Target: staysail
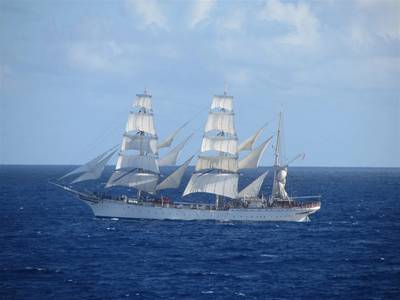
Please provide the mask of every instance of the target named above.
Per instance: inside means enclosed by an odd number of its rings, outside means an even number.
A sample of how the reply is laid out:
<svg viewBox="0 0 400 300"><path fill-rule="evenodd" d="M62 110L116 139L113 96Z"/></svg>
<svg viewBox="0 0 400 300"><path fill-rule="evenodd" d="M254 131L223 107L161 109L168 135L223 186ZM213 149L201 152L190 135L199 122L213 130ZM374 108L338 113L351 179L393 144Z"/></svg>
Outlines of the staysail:
<svg viewBox="0 0 400 300"><path fill-rule="evenodd" d="M60 180L70 176L80 174L77 178L70 183L72 184L83 181L89 180L93 180L98 179L101 175L106 165L113 155L115 154L117 145L110 149L95 158L83 165L75 169L61 177Z"/></svg>
<svg viewBox="0 0 400 300"><path fill-rule="evenodd" d="M140 196L140 191L144 191L150 193L154 193L159 177L159 170L156 153L157 153L157 136L154 121L152 102L152 96L146 92L137 95L133 105L133 109L129 115L117 163L114 172L108 181L105 187L120 186L125 186L134 188L138 190Z"/></svg>
<svg viewBox="0 0 400 300"><path fill-rule="evenodd" d="M193 193L208 193L231 198L236 198L237 194L238 178L237 139L234 121L233 102L233 97L224 93L224 95L213 97L211 107L205 127L201 150L198 160L196 164L196 169L184 191L183 196Z"/></svg>
<svg viewBox="0 0 400 300"><path fill-rule="evenodd" d="M266 148L268 147L272 140L272 136L262 143L256 148L250 152L247 156L240 160L238 164L239 169L253 168L257 168L261 159L262 156Z"/></svg>
<svg viewBox="0 0 400 300"><path fill-rule="evenodd" d="M268 124L269 123L265 123L262 127L258 129L255 133L242 142L238 147L238 152L240 152L246 150L251 150L257 139L258 139L262 132Z"/></svg>
<svg viewBox="0 0 400 300"><path fill-rule="evenodd" d="M163 148L170 147L173 141L177 135L189 122L186 122L169 135L157 145L158 150L159 149Z"/></svg>
<svg viewBox="0 0 400 300"><path fill-rule="evenodd" d="M266 171L247 186L242 190L239 192L238 197L241 198L253 198L258 197L262 184L264 180L268 173L268 171Z"/></svg>
<svg viewBox="0 0 400 300"><path fill-rule="evenodd" d="M158 164L160 166L167 166L176 165L178 156L179 156L180 152L181 152L188 141L193 135L194 134L191 134L184 140L179 144L176 146L164 156L159 159Z"/></svg>
<svg viewBox="0 0 400 300"><path fill-rule="evenodd" d="M156 190L171 189L178 188L181 182L183 176L190 163L193 158L193 156L186 161L177 169L162 181L157 185Z"/></svg>

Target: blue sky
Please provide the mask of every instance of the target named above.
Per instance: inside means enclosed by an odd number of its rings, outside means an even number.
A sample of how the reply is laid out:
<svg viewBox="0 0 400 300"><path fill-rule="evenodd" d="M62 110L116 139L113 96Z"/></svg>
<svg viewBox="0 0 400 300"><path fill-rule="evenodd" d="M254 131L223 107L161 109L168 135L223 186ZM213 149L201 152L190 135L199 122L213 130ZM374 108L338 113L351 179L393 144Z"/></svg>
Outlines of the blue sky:
<svg viewBox="0 0 400 300"><path fill-rule="evenodd" d="M296 166L400 166L400 1L390 1L257 1L1 1L0 5L0 100L1 164L78 164L119 143L134 95L147 87L154 97L157 130L161 139L186 120L192 120L179 137L177 142L193 131L195 135L181 157L181 161L199 149L201 137L212 95L222 93L226 81L229 93L235 97L236 122L239 138L244 139L265 122L272 121L261 138L267 138L274 132L277 111L284 110L286 149L288 158L304 151L307 157ZM261 164L269 166L272 161L272 150L268 149Z"/></svg>

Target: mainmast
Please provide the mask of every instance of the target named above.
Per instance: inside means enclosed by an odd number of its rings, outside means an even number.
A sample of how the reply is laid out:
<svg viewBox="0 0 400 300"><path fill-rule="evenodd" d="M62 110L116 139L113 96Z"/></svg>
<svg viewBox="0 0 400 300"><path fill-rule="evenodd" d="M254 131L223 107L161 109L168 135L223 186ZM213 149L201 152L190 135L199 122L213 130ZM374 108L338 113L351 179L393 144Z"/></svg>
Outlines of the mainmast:
<svg viewBox="0 0 400 300"><path fill-rule="evenodd" d="M117 186L126 186L134 188L138 190L138 196L139 198L142 190L149 193L155 193L156 187L160 173L157 160L157 136L154 124L154 120L152 104L152 96L145 90L143 94L137 94L131 111L129 115L118 158L115 170L111 177L107 183L106 187Z"/></svg>
<svg viewBox="0 0 400 300"><path fill-rule="evenodd" d="M204 131L200 154L197 161L196 168L184 192L183 196L191 193L200 192L216 194L216 206L219 207L219 196L233 198L237 198L238 174L238 164L237 137L234 122L233 101L233 97L228 95L225 90L223 95L214 96L212 102L208 118Z"/></svg>

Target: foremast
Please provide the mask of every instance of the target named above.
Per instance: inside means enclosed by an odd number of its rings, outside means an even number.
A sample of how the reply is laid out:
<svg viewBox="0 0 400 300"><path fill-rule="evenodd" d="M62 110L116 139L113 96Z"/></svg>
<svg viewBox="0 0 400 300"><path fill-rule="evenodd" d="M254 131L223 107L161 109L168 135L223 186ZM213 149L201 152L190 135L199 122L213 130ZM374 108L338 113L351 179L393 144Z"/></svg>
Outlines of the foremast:
<svg viewBox="0 0 400 300"><path fill-rule="evenodd" d="M160 171L157 160L158 149L157 146L157 137L154 120L152 100L152 96L145 90L143 94L137 94L128 118L116 166L114 171L107 183L106 187L119 186L125 186L138 189L138 199L143 191L151 194L155 193Z"/></svg>
<svg viewBox="0 0 400 300"><path fill-rule="evenodd" d="M201 148L201 153L199 154L195 169L185 190L183 196L193 193L201 192L215 194L216 196L216 208L220 208L220 197L237 198L238 192L238 153L237 136L234 122L233 97L224 92L224 95L217 95L213 97L212 102L204 132Z"/></svg>

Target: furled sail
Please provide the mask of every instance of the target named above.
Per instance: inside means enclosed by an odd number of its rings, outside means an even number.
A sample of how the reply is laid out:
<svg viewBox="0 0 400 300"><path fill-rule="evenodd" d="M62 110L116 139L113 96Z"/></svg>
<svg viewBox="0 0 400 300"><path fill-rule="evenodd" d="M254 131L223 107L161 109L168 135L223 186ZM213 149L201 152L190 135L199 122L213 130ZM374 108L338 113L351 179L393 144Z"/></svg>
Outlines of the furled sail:
<svg viewBox="0 0 400 300"><path fill-rule="evenodd" d="M238 184L238 174L224 173L194 173L191 178L183 194L185 196L191 193L201 192L205 193L209 193L236 199L238 194L237 192Z"/></svg>
<svg viewBox="0 0 400 300"><path fill-rule="evenodd" d="M183 195L185 196L191 193L203 192L231 198L237 198L238 175L237 140L234 121L233 102L233 97L225 94L221 96L214 96L211 104L211 108L208 117L204 131L204 135L201 148L201 153L196 164L196 171L192 175ZM218 208L219 201L218 196L215 203Z"/></svg>
<svg viewBox="0 0 400 300"><path fill-rule="evenodd" d="M274 197L286 200L289 198L287 193L285 189L287 173L288 173L287 168L288 167L276 167L276 172L273 189L273 193Z"/></svg>
<svg viewBox="0 0 400 300"><path fill-rule="evenodd" d="M268 171L267 171L258 177L246 187L241 191L239 192L238 197L241 198L253 198L258 197L262 184L264 180L268 173Z"/></svg>
<svg viewBox="0 0 400 300"><path fill-rule="evenodd" d="M236 155L238 151L237 144L237 138L235 137L229 137L227 138L223 136L218 136L212 137L204 136L202 141L201 150L202 152L211 151L215 151L227 153L234 155Z"/></svg>
<svg viewBox="0 0 400 300"><path fill-rule="evenodd" d="M249 137L238 146L238 152L246 150L250 150L252 149L254 144L261 134L264 129L267 125L267 123L260 128L252 135Z"/></svg>
<svg viewBox="0 0 400 300"><path fill-rule="evenodd" d="M95 158L83 165L75 169L61 177L60 180L70 176L73 175L81 174L82 179L81 181L95 179L99 178L101 174L104 169L104 167L114 154L116 151L116 147L118 146L115 146L110 149ZM87 178L89 179L84 179L85 177L82 177L85 173L88 173ZM99 172L100 172L99 176L98 177L94 176ZM74 181L78 182L76 178ZM92 174L88 174L90 173L94 173Z"/></svg>
<svg viewBox="0 0 400 300"><path fill-rule="evenodd" d="M205 132L209 132L215 130L225 133L228 133L234 135L236 131L235 132L234 120L234 116L233 112L213 112L212 110L209 114L207 122L205 128Z"/></svg>
<svg viewBox="0 0 400 300"><path fill-rule="evenodd" d="M154 193L159 177L159 169L157 161L157 137L154 122L152 106L152 96L147 94L145 90L145 94L137 94L133 106L137 110L130 113L123 138L120 151L115 170L106 185L106 187L119 186L125 186L134 188L140 191L144 191L150 193Z"/></svg>
<svg viewBox="0 0 400 300"><path fill-rule="evenodd" d="M264 152L271 142L272 138L272 136L269 138L261 144L251 152L245 157L238 162L239 169L253 168L257 168Z"/></svg>
<svg viewBox="0 0 400 300"><path fill-rule="evenodd" d="M183 176L191 161L193 157L194 156L192 156L177 169L157 185L156 190L170 189L177 188L178 188L181 182Z"/></svg>
<svg viewBox="0 0 400 300"><path fill-rule="evenodd" d="M159 159L158 164L160 166L176 165L177 159L179 154L182 150L186 144L188 140L192 137L193 134L192 134L186 138L186 139L176 146L169 152L164 156Z"/></svg>
<svg viewBox="0 0 400 300"><path fill-rule="evenodd" d="M169 147L170 147L173 141L177 135L180 131L182 129L189 123L187 122L186 121L183 125L178 128L163 140L157 145L158 149Z"/></svg>

